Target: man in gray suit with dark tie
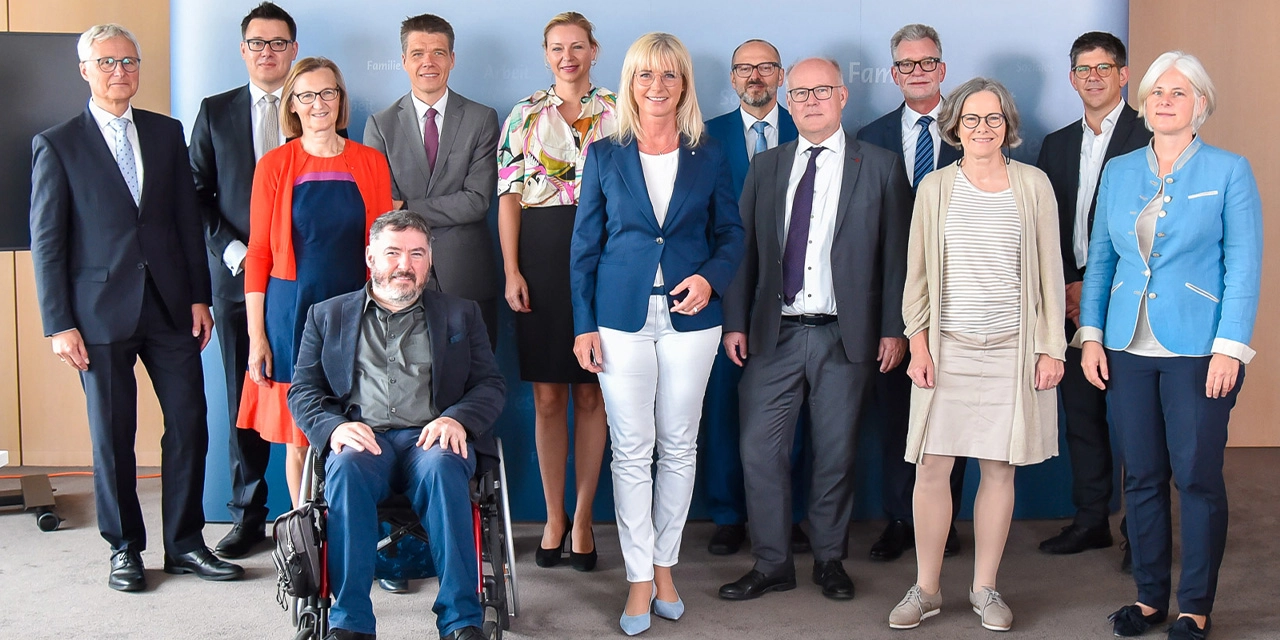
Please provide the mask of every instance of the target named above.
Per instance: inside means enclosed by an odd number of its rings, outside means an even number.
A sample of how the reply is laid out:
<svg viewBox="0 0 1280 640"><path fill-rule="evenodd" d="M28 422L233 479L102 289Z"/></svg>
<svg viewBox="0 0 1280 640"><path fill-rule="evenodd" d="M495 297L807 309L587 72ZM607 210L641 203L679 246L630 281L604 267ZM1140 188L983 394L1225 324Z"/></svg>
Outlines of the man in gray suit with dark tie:
<svg viewBox="0 0 1280 640"><path fill-rule="evenodd" d="M799 62L787 72L789 106L800 138L754 156L739 201L747 248L737 277L725 294L724 347L731 360L745 368L739 390L742 449L750 537L756 566L742 578L719 588L722 599L743 600L797 586L790 543L790 452L801 404L808 404L814 455L808 516L814 561L812 577L826 597L843 601L854 597L854 585L840 562L847 554L847 531L852 512L852 471L857 425L876 372L894 369L904 356L902 306L911 197L901 159L894 153L859 142L841 129L841 112L849 97L837 62L814 58Z"/></svg>
<svg viewBox="0 0 1280 640"><path fill-rule="evenodd" d="M455 62L453 29L447 21L430 13L404 19L400 32L403 65L411 81L411 91L388 108L371 116L365 126L364 143L383 152L391 167L394 198L399 206L422 214L433 230L433 266L429 287L479 303L491 344L496 347L498 283L492 240L486 218L497 185L496 151L500 134L496 111L449 90L448 79Z"/></svg>

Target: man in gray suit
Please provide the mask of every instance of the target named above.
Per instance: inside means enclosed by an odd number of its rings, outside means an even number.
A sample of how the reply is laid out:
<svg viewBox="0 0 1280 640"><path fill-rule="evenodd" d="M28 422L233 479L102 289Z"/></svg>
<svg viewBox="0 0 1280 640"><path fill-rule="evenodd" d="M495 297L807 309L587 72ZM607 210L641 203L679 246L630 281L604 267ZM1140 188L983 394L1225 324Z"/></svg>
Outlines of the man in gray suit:
<svg viewBox="0 0 1280 640"><path fill-rule="evenodd" d="M411 91L388 108L371 116L365 126L364 143L384 153L390 163L396 206L420 213L432 228L434 263L428 287L480 303L491 346L496 347L498 282L491 236L486 219L497 182L496 150L500 134L496 111L449 90L448 79L455 62L453 29L447 21L430 13L404 19L400 32L403 65L411 81Z"/></svg>
<svg viewBox="0 0 1280 640"><path fill-rule="evenodd" d="M841 129L841 113L848 96L837 62L807 58L788 70L788 104L800 138L756 155L747 174L739 206L746 233L746 253L737 277L725 295L724 347L731 360L745 369L739 388L742 450L749 528L756 565L743 578L719 588L722 599L744 600L797 586L790 544L790 451L801 403L808 403L814 455L808 515L814 560L812 578L828 599L851 600L855 587L840 562L847 554L847 532L852 510L852 469L857 422L876 373L894 369L904 356L901 299L904 285L911 196L901 159L891 152L859 142Z"/></svg>

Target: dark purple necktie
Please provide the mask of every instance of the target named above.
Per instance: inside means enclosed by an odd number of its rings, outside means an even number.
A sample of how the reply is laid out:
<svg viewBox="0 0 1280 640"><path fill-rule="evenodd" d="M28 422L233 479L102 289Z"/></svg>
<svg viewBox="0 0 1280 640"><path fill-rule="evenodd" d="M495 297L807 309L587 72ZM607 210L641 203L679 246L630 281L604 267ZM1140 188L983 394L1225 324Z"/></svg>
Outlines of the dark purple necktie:
<svg viewBox="0 0 1280 640"><path fill-rule="evenodd" d="M424 146L426 155L430 170L434 173L438 153L439 141L439 132L435 119L438 112L433 108L429 108L426 113L424 125Z"/></svg>
<svg viewBox="0 0 1280 640"><path fill-rule="evenodd" d="M794 194L789 228L783 258L783 298L786 305L791 305L802 287L804 278L804 269L813 203L816 171L816 161L819 155L826 148L819 146L809 148L809 161Z"/></svg>

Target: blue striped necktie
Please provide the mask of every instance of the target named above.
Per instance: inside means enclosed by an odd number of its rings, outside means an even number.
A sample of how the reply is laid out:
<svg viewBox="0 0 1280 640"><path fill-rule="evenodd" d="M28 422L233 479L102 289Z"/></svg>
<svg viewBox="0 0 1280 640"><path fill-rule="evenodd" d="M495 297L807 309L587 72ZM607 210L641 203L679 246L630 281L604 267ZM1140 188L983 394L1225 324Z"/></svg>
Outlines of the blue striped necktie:
<svg viewBox="0 0 1280 640"><path fill-rule="evenodd" d="M913 191L917 188L924 177L934 169L934 142L929 127L933 121L933 117L926 115L919 118L918 123L921 128L915 150L914 179L912 185Z"/></svg>
<svg viewBox="0 0 1280 640"><path fill-rule="evenodd" d="M758 121L750 128L756 133L756 137L752 157L768 149L765 133L766 128L770 125L764 121Z"/></svg>
<svg viewBox="0 0 1280 640"><path fill-rule="evenodd" d="M115 118L108 124L115 132L115 155L118 166L136 205L140 203L140 192L139 183L132 144L128 138L127 131L130 121L124 118Z"/></svg>

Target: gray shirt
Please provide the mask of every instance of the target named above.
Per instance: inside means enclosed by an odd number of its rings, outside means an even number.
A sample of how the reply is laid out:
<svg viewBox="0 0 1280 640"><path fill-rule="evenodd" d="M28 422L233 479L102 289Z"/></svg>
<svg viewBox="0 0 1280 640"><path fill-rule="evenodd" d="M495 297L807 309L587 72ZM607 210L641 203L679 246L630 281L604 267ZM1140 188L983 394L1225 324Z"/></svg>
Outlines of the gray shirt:
<svg viewBox="0 0 1280 640"><path fill-rule="evenodd" d="M377 432L397 428L421 428L439 416L432 395L432 357L429 328L421 298L401 311L393 313L379 305L370 294L370 287L366 284L364 312L361 318L350 403L359 407L362 420Z"/></svg>

